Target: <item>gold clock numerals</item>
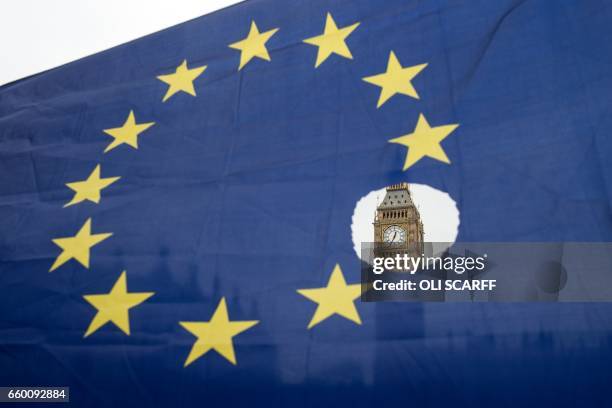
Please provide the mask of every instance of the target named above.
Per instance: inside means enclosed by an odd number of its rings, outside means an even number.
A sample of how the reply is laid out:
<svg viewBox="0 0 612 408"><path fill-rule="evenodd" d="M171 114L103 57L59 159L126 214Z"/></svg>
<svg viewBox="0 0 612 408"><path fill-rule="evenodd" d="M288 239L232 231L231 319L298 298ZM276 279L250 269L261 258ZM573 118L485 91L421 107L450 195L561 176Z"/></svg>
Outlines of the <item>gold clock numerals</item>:
<svg viewBox="0 0 612 408"><path fill-rule="evenodd" d="M385 242L396 243L401 243L405 242L406 238L406 233L404 229L396 225L392 225L386 229L384 233L384 238L383 236Z"/></svg>

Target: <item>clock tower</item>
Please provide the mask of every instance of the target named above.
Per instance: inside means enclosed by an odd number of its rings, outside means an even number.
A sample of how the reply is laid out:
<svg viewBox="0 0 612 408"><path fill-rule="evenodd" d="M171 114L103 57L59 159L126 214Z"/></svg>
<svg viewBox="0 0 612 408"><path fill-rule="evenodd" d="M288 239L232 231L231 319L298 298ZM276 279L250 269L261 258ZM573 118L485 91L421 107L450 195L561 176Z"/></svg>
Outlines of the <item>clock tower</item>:
<svg viewBox="0 0 612 408"><path fill-rule="evenodd" d="M411 256L420 256L423 252L424 248L423 244L424 240L423 226L419 212L412 200L408 183L401 183L387 187L384 199L377 207L374 222L374 257L392 257L398 254L407 253Z"/></svg>

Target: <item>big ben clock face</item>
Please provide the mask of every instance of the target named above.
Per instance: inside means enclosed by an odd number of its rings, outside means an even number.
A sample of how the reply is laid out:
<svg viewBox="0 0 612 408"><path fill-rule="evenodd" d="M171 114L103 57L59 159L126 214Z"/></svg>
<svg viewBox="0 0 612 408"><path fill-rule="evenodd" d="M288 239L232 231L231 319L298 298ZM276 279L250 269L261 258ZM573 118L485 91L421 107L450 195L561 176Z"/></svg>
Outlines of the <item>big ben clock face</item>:
<svg viewBox="0 0 612 408"><path fill-rule="evenodd" d="M406 234L405 230L398 226L393 225L387 228L384 232L384 237L383 235L384 242L393 243L404 243L406 240Z"/></svg>

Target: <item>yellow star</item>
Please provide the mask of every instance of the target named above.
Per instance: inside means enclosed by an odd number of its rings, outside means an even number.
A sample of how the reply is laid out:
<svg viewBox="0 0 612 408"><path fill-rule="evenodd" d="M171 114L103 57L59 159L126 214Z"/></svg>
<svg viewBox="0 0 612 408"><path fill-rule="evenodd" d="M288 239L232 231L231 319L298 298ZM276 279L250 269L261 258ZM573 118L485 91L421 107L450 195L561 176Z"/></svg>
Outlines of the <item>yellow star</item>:
<svg viewBox="0 0 612 408"><path fill-rule="evenodd" d="M193 96L197 96L192 82L201 75L206 70L207 66L202 66L189 69L187 66L187 60L184 60L181 65L178 66L173 74L169 74L157 76L159 80L169 85L168 89L162 101L164 102L177 93L181 91Z"/></svg>
<svg viewBox="0 0 612 408"><path fill-rule="evenodd" d="M427 156L445 163L450 164L450 161L440 144L443 140L459 126L458 124L451 124L434 127L430 127L424 115L420 114L416 127L413 133L407 134L400 137L389 140L390 143L396 143L408 147L408 151L403 169L404 171L424 157Z"/></svg>
<svg viewBox="0 0 612 408"><path fill-rule="evenodd" d="M377 108L381 106L389 99L396 94L403 94L419 100L419 95L410 81L423 70L428 65L427 63L403 68L392 50L389 56L387 68L386 72L376 75L362 78L364 81L382 87L379 98Z"/></svg>
<svg viewBox="0 0 612 408"><path fill-rule="evenodd" d="M299 289L297 292L312 301L318 304L317 308L308 326L309 329L331 316L337 314L346 318L358 324L361 324L361 320L355 305L353 301L360 296L361 288L361 284L353 284L347 285L342 272L340 265L336 264L330 277L328 282L327 287L310 289Z"/></svg>
<svg viewBox="0 0 612 408"><path fill-rule="evenodd" d="M51 240L63 250L48 271L51 272L55 270L73 258L86 268L89 268L90 249L99 243L112 236L112 233L91 234L91 218L89 218L74 237L59 238Z"/></svg>
<svg viewBox="0 0 612 408"><path fill-rule="evenodd" d="M98 310L83 337L87 337L109 322L113 323L126 334L130 336L129 309L135 307L154 295L154 292L150 292L128 293L126 272L124 270L108 294L83 295L84 299Z"/></svg>
<svg viewBox="0 0 612 408"><path fill-rule="evenodd" d="M235 365L237 364L232 339L233 337L259 323L259 321L230 321L229 318L225 298L222 298L209 322L179 322L181 326L192 334L197 338L184 364L185 367L204 355L212 349L216 351L222 356Z"/></svg>
<svg viewBox="0 0 612 408"><path fill-rule="evenodd" d="M339 29L336 24L331 14L327 13L325 26L323 34L303 40L307 44L313 45L318 47L317 58L315 64L315 69L321 64L333 53L352 60L352 55L345 41L348 36L359 26L359 22L353 24Z"/></svg>
<svg viewBox="0 0 612 408"><path fill-rule="evenodd" d="M86 180L82 181L67 183L66 185L71 189L75 191L75 195L71 201L64 205L64 208L81 202L87 200L91 201L97 204L100 202L101 194L100 195L101 190L107 187L116 181L120 179L120 177L101 178L100 175L101 170L99 164L96 167Z"/></svg>
<svg viewBox="0 0 612 408"><path fill-rule="evenodd" d="M252 58L257 57L267 61L271 61L265 43L280 29L276 28L260 33L256 24L255 21L252 21L248 35L246 38L240 41L230 44L229 47L241 51L239 70L243 68Z"/></svg>
<svg viewBox="0 0 612 408"><path fill-rule="evenodd" d="M108 145L104 151L105 153L122 144L127 144L137 149L138 147L138 135L156 123L152 122L136 124L134 112L130 111L128 117L123 125L117 128L106 129L103 131L115 139Z"/></svg>

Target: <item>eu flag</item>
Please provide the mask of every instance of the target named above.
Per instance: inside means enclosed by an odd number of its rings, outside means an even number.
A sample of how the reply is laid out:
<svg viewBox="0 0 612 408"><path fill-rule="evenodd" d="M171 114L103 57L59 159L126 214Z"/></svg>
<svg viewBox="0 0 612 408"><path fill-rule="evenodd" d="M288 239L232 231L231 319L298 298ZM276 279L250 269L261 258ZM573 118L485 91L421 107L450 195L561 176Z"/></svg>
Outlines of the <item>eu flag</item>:
<svg viewBox="0 0 612 408"><path fill-rule="evenodd" d="M612 241L612 114L612 4L603 0L482 0L252 0L0 88L0 386L68 386L74 406L444 406L609 406L612 359L612 305L597 303L557 304L479 304L362 303L359 299L360 261L353 249L351 221L356 202L371 191L402 182L425 184L450 194L461 214L457 241Z"/></svg>

